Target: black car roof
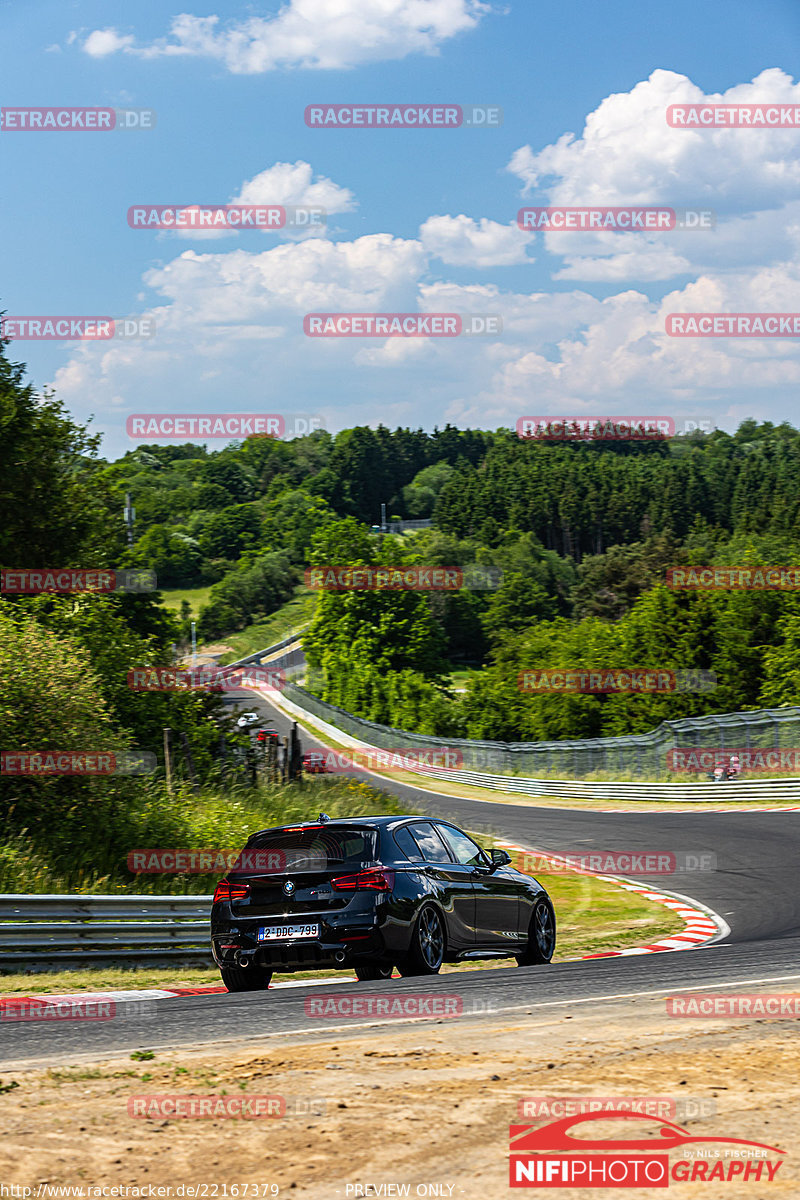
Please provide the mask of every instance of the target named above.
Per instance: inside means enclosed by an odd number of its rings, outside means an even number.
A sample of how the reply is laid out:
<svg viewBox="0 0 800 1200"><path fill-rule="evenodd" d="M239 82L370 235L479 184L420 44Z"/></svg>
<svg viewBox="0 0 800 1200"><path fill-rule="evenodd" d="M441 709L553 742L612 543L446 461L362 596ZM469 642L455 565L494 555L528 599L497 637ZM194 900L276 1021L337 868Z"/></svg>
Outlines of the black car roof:
<svg viewBox="0 0 800 1200"><path fill-rule="evenodd" d="M391 828L396 825L400 825L409 820L436 820L440 818L431 818L419 814L366 816L361 816L349 818L332 818L328 821L311 820L294 822L288 825L268 827L251 834L251 838L267 833L275 833L287 830L293 831L306 827L349 827L358 826Z"/></svg>

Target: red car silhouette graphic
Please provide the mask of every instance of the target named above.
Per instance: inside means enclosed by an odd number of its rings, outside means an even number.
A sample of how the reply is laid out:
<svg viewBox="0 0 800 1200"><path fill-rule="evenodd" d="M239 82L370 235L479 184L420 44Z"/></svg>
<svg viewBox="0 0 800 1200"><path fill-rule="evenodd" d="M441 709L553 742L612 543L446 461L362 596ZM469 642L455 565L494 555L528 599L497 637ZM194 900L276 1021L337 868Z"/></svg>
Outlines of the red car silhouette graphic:
<svg viewBox="0 0 800 1200"><path fill-rule="evenodd" d="M606 1151L627 1150L652 1152L669 1150L685 1144L723 1143L756 1147L781 1155L787 1152L768 1145L743 1139L719 1137L696 1137L672 1122L660 1121L660 1137L627 1139L590 1139L572 1136L568 1131L575 1125L590 1121L616 1119L645 1121L653 1123L654 1117L624 1110L609 1110L592 1114L582 1114L566 1117L542 1127L533 1127L529 1125L510 1125L510 1149L513 1154L536 1152L584 1152L588 1150Z"/></svg>

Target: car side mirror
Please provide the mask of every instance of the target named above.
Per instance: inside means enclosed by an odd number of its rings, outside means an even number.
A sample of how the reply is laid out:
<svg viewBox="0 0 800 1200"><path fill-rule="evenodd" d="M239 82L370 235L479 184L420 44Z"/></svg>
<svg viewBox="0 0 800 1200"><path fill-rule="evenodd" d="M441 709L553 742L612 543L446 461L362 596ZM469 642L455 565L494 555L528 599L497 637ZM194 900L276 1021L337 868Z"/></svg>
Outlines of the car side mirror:
<svg viewBox="0 0 800 1200"><path fill-rule="evenodd" d="M493 871L512 862L511 857L506 850L498 849L493 849L489 851L491 866L492 871Z"/></svg>

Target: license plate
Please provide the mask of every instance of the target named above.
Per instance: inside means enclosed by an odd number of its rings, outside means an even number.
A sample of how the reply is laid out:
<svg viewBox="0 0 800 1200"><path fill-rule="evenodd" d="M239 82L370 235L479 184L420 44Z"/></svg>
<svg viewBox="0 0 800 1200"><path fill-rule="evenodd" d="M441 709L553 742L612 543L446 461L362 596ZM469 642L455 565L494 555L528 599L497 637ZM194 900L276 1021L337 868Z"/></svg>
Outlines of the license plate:
<svg viewBox="0 0 800 1200"><path fill-rule="evenodd" d="M320 936L320 924L293 924L279 926L265 927L259 928L259 940L274 941L280 941L316 938Z"/></svg>

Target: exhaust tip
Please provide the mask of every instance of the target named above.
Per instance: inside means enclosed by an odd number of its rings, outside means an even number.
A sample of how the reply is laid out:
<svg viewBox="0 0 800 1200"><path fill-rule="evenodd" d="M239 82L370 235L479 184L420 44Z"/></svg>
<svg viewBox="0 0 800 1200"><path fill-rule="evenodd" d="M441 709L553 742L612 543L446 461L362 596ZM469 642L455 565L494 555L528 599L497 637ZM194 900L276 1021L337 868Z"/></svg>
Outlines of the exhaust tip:
<svg viewBox="0 0 800 1200"><path fill-rule="evenodd" d="M337 950L334 955L336 962L340 963L345 960L345 950Z"/></svg>
<svg viewBox="0 0 800 1200"><path fill-rule="evenodd" d="M243 953L239 953L236 960L237 964L240 968L248 968L251 964L251 957Z"/></svg>

